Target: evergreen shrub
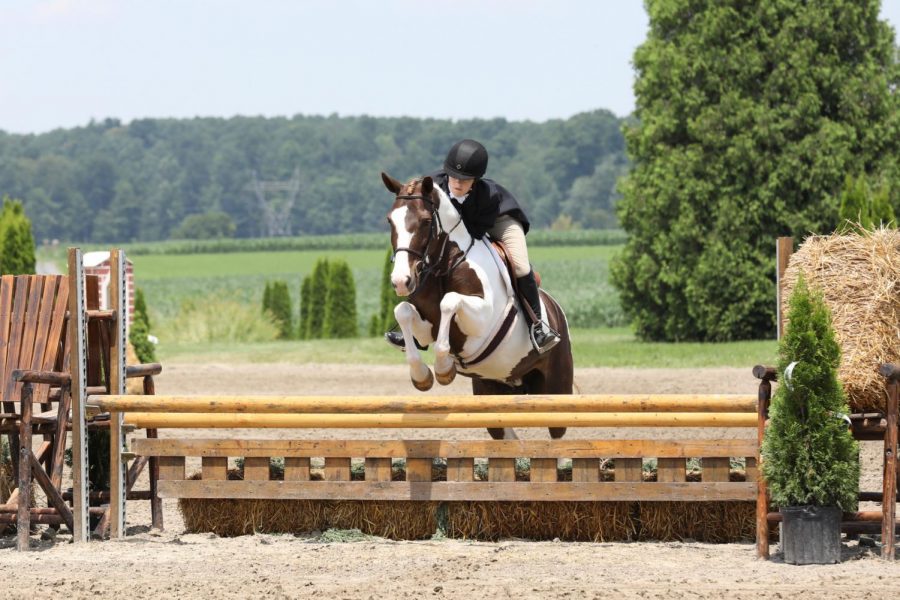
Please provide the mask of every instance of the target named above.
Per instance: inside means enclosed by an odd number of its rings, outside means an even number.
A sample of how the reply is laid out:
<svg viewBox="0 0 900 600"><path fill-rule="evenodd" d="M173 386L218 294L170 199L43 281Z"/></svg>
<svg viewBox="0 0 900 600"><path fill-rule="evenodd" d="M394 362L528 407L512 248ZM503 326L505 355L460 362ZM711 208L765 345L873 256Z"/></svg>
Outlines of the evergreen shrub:
<svg viewBox="0 0 900 600"><path fill-rule="evenodd" d="M779 384L770 406L770 419L762 447L763 475L767 481L773 504L779 507L798 506L838 506L845 512L856 510L859 479L858 444L853 438L843 417L848 410L844 392L836 373L840 362L840 350L832 327L830 314L819 292L810 290L801 276L789 300L788 325L779 346ZM785 372L793 365L790 374Z"/></svg>

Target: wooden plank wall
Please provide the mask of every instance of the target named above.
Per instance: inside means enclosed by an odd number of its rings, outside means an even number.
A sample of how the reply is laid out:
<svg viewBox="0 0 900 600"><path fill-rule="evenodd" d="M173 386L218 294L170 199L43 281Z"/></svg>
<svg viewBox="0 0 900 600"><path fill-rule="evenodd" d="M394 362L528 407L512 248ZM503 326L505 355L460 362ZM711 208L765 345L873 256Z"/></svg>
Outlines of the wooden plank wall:
<svg viewBox="0 0 900 600"><path fill-rule="evenodd" d="M429 499L628 500L754 500L756 488L755 440L656 440L649 444L658 455L634 457L633 448L643 446L640 440L602 441L509 442L473 441L446 442L390 440L173 440L135 439L132 443L136 454L159 457L162 497L185 497L330 498ZM700 456L700 481L687 481L689 453L701 449L714 456ZM746 482L729 482L731 458L743 458L746 462ZM244 481L226 481L228 458L244 460ZM185 457L202 458L201 479L187 480ZM270 480L270 457L284 458L284 481ZM530 475L517 482L516 456L530 459ZM558 466L559 460L572 460L572 481L560 481ZM643 466L648 459L657 459L657 481L645 481ZM601 462L602 458L612 458L614 481L602 481ZM392 460L405 459L405 477L392 482ZM487 461L487 481L475 481L475 460ZM436 476L434 456L446 460L446 476ZM352 461L362 461L365 469L354 479L351 468ZM324 464L314 482L313 464ZM599 457L599 453L613 449L612 456ZM556 448L557 457L548 456Z"/></svg>

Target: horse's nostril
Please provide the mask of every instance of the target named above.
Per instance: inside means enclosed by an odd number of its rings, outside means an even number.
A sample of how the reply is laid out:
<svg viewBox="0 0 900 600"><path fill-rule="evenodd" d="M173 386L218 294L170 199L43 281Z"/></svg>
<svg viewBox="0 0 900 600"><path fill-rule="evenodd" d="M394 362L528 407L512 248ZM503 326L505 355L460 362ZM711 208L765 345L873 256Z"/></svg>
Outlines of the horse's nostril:
<svg viewBox="0 0 900 600"><path fill-rule="evenodd" d="M406 287L408 288L411 284L411 277L407 277L405 283Z"/></svg>

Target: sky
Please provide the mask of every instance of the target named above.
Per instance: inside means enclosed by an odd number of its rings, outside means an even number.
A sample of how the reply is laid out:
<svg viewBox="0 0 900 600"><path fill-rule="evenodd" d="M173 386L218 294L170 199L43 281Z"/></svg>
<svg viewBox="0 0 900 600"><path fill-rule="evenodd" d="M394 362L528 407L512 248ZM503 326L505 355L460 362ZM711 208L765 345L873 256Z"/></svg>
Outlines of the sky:
<svg viewBox="0 0 900 600"><path fill-rule="evenodd" d="M231 0L0 0L0 129L15 133L39 133L112 117L126 121L145 117L341 115L404 116L455 119L504 117L509 120L545 121L603 107L622 117L634 110L632 53L646 36L647 18L640 0ZM900 30L900 0L883 0L882 17Z"/></svg>

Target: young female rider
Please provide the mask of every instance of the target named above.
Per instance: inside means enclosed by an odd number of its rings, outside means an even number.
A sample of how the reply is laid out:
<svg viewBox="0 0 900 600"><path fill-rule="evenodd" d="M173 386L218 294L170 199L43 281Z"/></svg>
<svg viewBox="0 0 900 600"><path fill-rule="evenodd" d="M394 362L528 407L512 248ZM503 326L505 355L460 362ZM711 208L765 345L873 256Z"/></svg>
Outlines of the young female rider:
<svg viewBox="0 0 900 600"><path fill-rule="evenodd" d="M559 337L542 326L538 287L528 257L525 236L529 229L530 223L513 195L507 190L492 180L484 178L488 162L488 154L484 146L475 140L465 139L452 146L444 162L444 168L431 175L436 185L449 195L451 201L460 213L470 235L479 240L487 233L493 239L502 241L506 247L513 265L520 295L531 307L538 319L533 328L534 343L540 352L544 352L559 343ZM385 334L387 341L402 348L405 344L401 332L393 331ZM526 319L530 320L527 311L523 311Z"/></svg>

